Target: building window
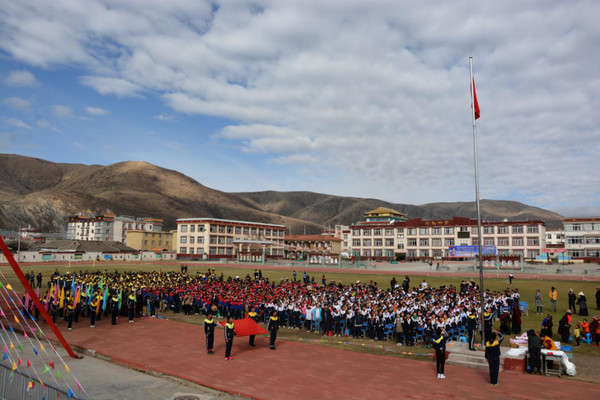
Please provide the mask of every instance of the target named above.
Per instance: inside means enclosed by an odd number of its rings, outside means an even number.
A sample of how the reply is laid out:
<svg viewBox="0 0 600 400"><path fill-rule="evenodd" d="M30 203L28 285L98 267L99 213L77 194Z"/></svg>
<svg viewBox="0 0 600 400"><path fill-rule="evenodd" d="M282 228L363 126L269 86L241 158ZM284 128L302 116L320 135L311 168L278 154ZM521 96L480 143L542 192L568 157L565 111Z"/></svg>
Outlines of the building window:
<svg viewBox="0 0 600 400"><path fill-rule="evenodd" d="M522 237L513 237L512 240L512 246L523 246L524 242Z"/></svg>
<svg viewBox="0 0 600 400"><path fill-rule="evenodd" d="M442 228L438 227L434 227L436 228L432 228L432 235L441 235L442 233Z"/></svg>
<svg viewBox="0 0 600 400"><path fill-rule="evenodd" d="M188 226L186 225L181 225L180 228L180 232L185 233L183 232L187 232L188 228Z"/></svg>
<svg viewBox="0 0 600 400"><path fill-rule="evenodd" d="M209 250L209 254L213 255L216 254L217 249L214 247L210 247Z"/></svg>
<svg viewBox="0 0 600 400"><path fill-rule="evenodd" d="M194 236L190 236L189 241L190 244L194 244L195 240L195 237Z"/></svg>
<svg viewBox="0 0 600 400"><path fill-rule="evenodd" d="M393 233L393 229L386 229L385 232L385 236L393 236L394 232Z"/></svg>
<svg viewBox="0 0 600 400"><path fill-rule="evenodd" d="M374 232L374 236L381 236L382 232L380 229L375 229Z"/></svg>
<svg viewBox="0 0 600 400"><path fill-rule="evenodd" d="M226 226L220 225L218 227L218 232L221 233L225 233L225 227Z"/></svg>
<svg viewBox="0 0 600 400"><path fill-rule="evenodd" d="M498 238L498 246L509 246L509 238L507 237L502 237Z"/></svg>
<svg viewBox="0 0 600 400"><path fill-rule="evenodd" d="M404 249L404 244L398 244L397 247L397 249L402 250Z"/></svg>
<svg viewBox="0 0 600 400"><path fill-rule="evenodd" d="M419 241L419 245L422 246L428 246L429 244L429 240L427 239L420 239Z"/></svg>
<svg viewBox="0 0 600 400"><path fill-rule="evenodd" d="M539 238L535 237L528 237L527 240L527 245L530 246L538 246L539 244Z"/></svg>
<svg viewBox="0 0 600 400"><path fill-rule="evenodd" d="M187 247L180 247L180 254L186 254L187 252Z"/></svg>
<svg viewBox="0 0 600 400"><path fill-rule="evenodd" d="M189 254L194 254L194 249L195 248L191 247L189 249Z"/></svg>
<svg viewBox="0 0 600 400"><path fill-rule="evenodd" d="M193 225L190 225L190 232L195 232L195 227L197 226Z"/></svg>
<svg viewBox="0 0 600 400"><path fill-rule="evenodd" d="M455 240L453 239L445 239L444 242L445 246L454 246L455 244Z"/></svg>
<svg viewBox="0 0 600 400"><path fill-rule="evenodd" d="M244 235L248 235L249 233L249 229L248 227L244 227L243 229L243 233Z"/></svg>
<svg viewBox="0 0 600 400"><path fill-rule="evenodd" d="M233 227L231 226L227 226L227 232L228 234L232 234L233 232Z"/></svg>
<svg viewBox="0 0 600 400"><path fill-rule="evenodd" d="M416 250L408 250L407 253L407 257L410 258L416 258L417 252Z"/></svg>
<svg viewBox="0 0 600 400"><path fill-rule="evenodd" d="M417 239L408 239L407 244L407 246L413 247L417 246Z"/></svg>
<svg viewBox="0 0 600 400"><path fill-rule="evenodd" d="M429 250L421 250L420 252L420 256L423 257L429 257Z"/></svg>
<svg viewBox="0 0 600 400"><path fill-rule="evenodd" d="M472 227L471 230L472 234L477 235L478 233L478 227Z"/></svg>
<svg viewBox="0 0 600 400"><path fill-rule="evenodd" d="M364 229L363 232L363 236L370 236L371 234L371 230L369 229Z"/></svg>
<svg viewBox="0 0 600 400"><path fill-rule="evenodd" d="M371 239L364 239L363 242L363 246L371 246Z"/></svg>
<svg viewBox="0 0 600 400"><path fill-rule="evenodd" d="M432 239L432 246L437 247L441 247L442 245L442 239L440 238L436 238Z"/></svg>
<svg viewBox="0 0 600 400"><path fill-rule="evenodd" d="M251 228L251 235L256 235L257 233L257 228Z"/></svg>
<svg viewBox="0 0 600 400"><path fill-rule="evenodd" d="M447 227L445 228L444 229L444 234L447 235L454 235L454 228L452 227Z"/></svg>
<svg viewBox="0 0 600 400"><path fill-rule="evenodd" d="M371 255L371 250L363 250L363 256L366 257L370 257Z"/></svg>
<svg viewBox="0 0 600 400"><path fill-rule="evenodd" d="M498 226L498 234L507 234L509 233L508 226Z"/></svg>
<svg viewBox="0 0 600 400"><path fill-rule="evenodd" d="M359 247L360 245L360 239L353 239L352 243L353 247Z"/></svg>
<svg viewBox="0 0 600 400"><path fill-rule="evenodd" d="M512 229L512 233L514 234L518 234L523 233L523 226L513 226Z"/></svg>
<svg viewBox="0 0 600 400"><path fill-rule="evenodd" d="M567 244L584 244L584 238L580 236L574 236L570 237L567 237Z"/></svg>
<svg viewBox="0 0 600 400"><path fill-rule="evenodd" d="M265 236L271 236L271 229L265 229Z"/></svg>
<svg viewBox="0 0 600 400"><path fill-rule="evenodd" d="M490 238L484 237L484 241L483 241L484 246L494 246L495 244L494 238Z"/></svg>
<svg viewBox="0 0 600 400"><path fill-rule="evenodd" d="M374 246L379 247L383 246L383 243L382 239L374 239Z"/></svg>
<svg viewBox="0 0 600 400"><path fill-rule="evenodd" d="M180 237L180 243L183 244L187 243L187 236L184 236Z"/></svg>
<svg viewBox="0 0 600 400"><path fill-rule="evenodd" d="M531 258L536 258L540 254L539 250L528 250L528 257Z"/></svg>
<svg viewBox="0 0 600 400"><path fill-rule="evenodd" d="M538 231L538 227L537 225L535 226L527 226L527 233L538 233L539 229Z"/></svg>
<svg viewBox="0 0 600 400"><path fill-rule="evenodd" d="M353 236L360 236L361 234L361 230L360 230L356 229L358 230L353 230L352 233Z"/></svg>
<svg viewBox="0 0 600 400"><path fill-rule="evenodd" d="M217 237L215 236L210 236L210 240L209 238L210 244L216 244L217 242Z"/></svg>
<svg viewBox="0 0 600 400"><path fill-rule="evenodd" d="M494 234L494 226L485 226L483 227L484 231L484 234ZM484 241L485 243L485 240Z"/></svg>
<svg viewBox="0 0 600 400"><path fill-rule="evenodd" d="M225 237L218 237L218 244L225 244Z"/></svg>
<svg viewBox="0 0 600 400"><path fill-rule="evenodd" d="M415 228L407 228L407 235L416 235L417 231L417 229Z"/></svg>
<svg viewBox="0 0 600 400"><path fill-rule="evenodd" d="M197 243L200 244L204 243L204 237L202 236L198 236L197 239Z"/></svg>
<svg viewBox="0 0 600 400"><path fill-rule="evenodd" d="M212 233L216 233L217 231L217 226L215 225L210 225L210 232Z"/></svg>
<svg viewBox="0 0 600 400"><path fill-rule="evenodd" d="M237 226L235 228L235 234L241 234L241 227Z"/></svg>
<svg viewBox="0 0 600 400"><path fill-rule="evenodd" d="M394 246L394 240L392 239L385 239L385 246L387 247Z"/></svg>
<svg viewBox="0 0 600 400"><path fill-rule="evenodd" d="M419 234L422 235L428 235L429 231L429 229L427 228L420 228L419 230Z"/></svg>
<svg viewBox="0 0 600 400"><path fill-rule="evenodd" d="M232 244L233 239L230 237L226 237L226 244Z"/></svg>

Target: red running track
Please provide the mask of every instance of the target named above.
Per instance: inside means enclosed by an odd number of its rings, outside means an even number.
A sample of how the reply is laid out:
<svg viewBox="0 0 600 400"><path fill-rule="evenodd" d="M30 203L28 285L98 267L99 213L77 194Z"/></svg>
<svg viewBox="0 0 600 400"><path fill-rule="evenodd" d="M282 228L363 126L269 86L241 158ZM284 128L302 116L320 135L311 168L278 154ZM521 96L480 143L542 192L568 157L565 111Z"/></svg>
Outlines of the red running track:
<svg viewBox="0 0 600 400"><path fill-rule="evenodd" d="M235 338L232 353L234 360L224 361L223 330L216 330L214 355L205 354L203 326L143 317L131 325L121 317L122 323L111 327L109 319L102 320L92 329L86 321L81 321L65 336L71 345L83 349L92 349L118 363L138 369L157 372L185 379L215 389L256 399L392 399L396 398L465 399L559 399L573 398L600 399L600 385L589 383L510 372L500 373L499 386L494 387L488 384L487 371L470 369L456 366L446 366L446 380L437 380L434 362L429 362L354 352L317 345L278 340L276 351L268 350L268 337L257 337L254 349L248 346L247 337Z"/></svg>

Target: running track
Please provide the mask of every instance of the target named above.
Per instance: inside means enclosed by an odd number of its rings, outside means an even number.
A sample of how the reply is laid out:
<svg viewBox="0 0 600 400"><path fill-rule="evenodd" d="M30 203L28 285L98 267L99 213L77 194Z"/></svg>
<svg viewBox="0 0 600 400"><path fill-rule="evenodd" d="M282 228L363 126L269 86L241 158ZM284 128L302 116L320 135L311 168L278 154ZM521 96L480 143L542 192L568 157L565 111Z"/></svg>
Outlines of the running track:
<svg viewBox="0 0 600 400"><path fill-rule="evenodd" d="M185 379L215 389L256 399L383 399L398 398L487 399L556 399L575 398L600 399L600 385L589 383L510 372L500 373L500 386L494 387L487 383L487 371L470 369L456 366L446 366L446 380L436 379L435 363L348 351L310 344L279 340L276 351L268 350L268 337L257 337L257 347L248 347L247 338L235 338L232 354L235 360L224 361L224 343L221 329L216 331L215 354L209 355L204 352L203 326L151 318L141 318L131 325L122 316L118 326L110 326L110 319L103 319L92 329L86 321L80 321L71 332L63 332L68 342L78 349L92 349L120 364L146 371L152 371ZM65 325L61 322L60 329L65 331Z"/></svg>

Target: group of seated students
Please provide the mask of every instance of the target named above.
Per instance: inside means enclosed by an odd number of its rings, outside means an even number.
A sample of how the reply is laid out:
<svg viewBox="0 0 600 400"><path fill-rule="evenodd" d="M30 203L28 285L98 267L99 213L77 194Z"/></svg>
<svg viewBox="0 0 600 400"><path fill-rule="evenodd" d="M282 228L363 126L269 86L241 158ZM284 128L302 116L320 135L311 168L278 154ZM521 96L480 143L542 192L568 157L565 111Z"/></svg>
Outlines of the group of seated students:
<svg viewBox="0 0 600 400"><path fill-rule="evenodd" d="M278 282L271 281L260 274L248 275L243 278L218 276L213 268L205 272L190 274L183 272L83 272L63 275L55 274L52 278L52 284L67 288L92 286L92 292L103 292L98 286L108 285L108 293L134 293L140 313L155 316L157 312L183 312L187 315L206 314L211 311L213 315L238 319L245 317L248 311L255 311L266 321L273 311L277 311L283 327L302 329L328 336L338 335L375 340L384 340L394 336L398 342L411 346L418 341L427 344L437 328L442 328L456 336L466 324L469 315L475 315L478 321L481 307L479 290L474 282L463 281L458 289L452 285L435 288L423 283L411 289L408 276L400 285L393 278L389 287L383 288L377 282L344 284L332 282L318 284L313 280L282 279ZM484 292L485 308L490 312L486 319L493 321L506 308L512 309L519 301L518 290L508 290L501 292Z"/></svg>

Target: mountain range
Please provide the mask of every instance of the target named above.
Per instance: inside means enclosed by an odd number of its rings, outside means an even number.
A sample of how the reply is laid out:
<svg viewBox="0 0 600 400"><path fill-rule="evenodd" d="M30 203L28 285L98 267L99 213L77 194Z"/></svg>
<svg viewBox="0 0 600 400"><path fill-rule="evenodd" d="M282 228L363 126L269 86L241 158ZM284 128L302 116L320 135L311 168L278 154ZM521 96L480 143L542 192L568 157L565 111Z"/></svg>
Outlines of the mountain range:
<svg viewBox="0 0 600 400"><path fill-rule="evenodd" d="M163 218L165 229L174 229L176 218L193 217L209 217L283 224L294 234L318 233L337 224L349 225L362 219L364 212L383 206L405 213L409 218L442 219L458 216L476 218L475 202L432 203L421 205L396 204L375 199L338 196L304 191L290 192L265 191L261 192L228 193L207 187L183 174L142 161L126 161L106 166L60 163L12 154L0 154L0 229L15 229L29 225L47 232L65 232L67 216L83 212L98 214L109 212L118 215ZM496 200L481 200L482 220L543 220L550 229L562 226L562 216L554 212L512 201Z"/></svg>

